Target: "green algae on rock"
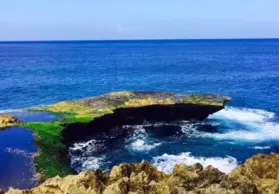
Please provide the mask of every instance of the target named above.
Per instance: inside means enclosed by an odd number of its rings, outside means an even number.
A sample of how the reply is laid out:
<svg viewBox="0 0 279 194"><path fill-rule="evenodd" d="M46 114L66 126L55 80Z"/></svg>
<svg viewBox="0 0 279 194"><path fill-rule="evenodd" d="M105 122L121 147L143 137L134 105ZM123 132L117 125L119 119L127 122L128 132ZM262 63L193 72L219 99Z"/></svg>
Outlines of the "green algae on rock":
<svg viewBox="0 0 279 194"><path fill-rule="evenodd" d="M42 180L58 175L62 177L73 174L70 166L65 143L76 141L98 130L104 130L115 125L125 124L127 122L140 122L147 119L154 120L158 119L162 120L175 119L204 119L210 114L222 109L225 103L231 99L229 97L218 95L211 95L193 94L189 95L164 92L133 92L125 91L123 92L115 92L95 97L78 100L60 102L55 104L30 109L29 111L47 111L62 114L62 118L58 121L54 122L34 122L24 123L23 125L35 132L36 141L40 149L40 151L35 160L36 169L41 175ZM154 118L154 115L160 115L160 118ZM153 114L157 111L160 114Z"/></svg>
<svg viewBox="0 0 279 194"><path fill-rule="evenodd" d="M192 166L181 165L179 164L175 166L174 171L170 174L166 174L157 170L157 168L145 161L134 164L121 164L112 168L110 174L105 173L98 170L94 171L81 172L80 174L68 176L64 178L56 177L52 178L35 188L28 190L20 190L10 189L6 194L44 194L51 193L62 194L66 193L70 194L74 194L78 193L83 194L135 194L133 193L142 194L212 194L275 194L279 193L279 178L278 174L279 164L279 154L266 155L260 154L249 159L242 165L228 175L221 172L211 166L204 168L198 163Z"/></svg>
<svg viewBox="0 0 279 194"><path fill-rule="evenodd" d="M7 114L0 114L0 129L4 129L12 126L17 125L20 123L19 119L18 119L15 117L11 115Z"/></svg>
<svg viewBox="0 0 279 194"><path fill-rule="evenodd" d="M104 114L112 113L115 109L122 108L139 107L157 105L187 104L209 105L216 106L224 106L224 103L231 100L231 98L226 96L216 95L192 94L191 95L163 92L129 92L126 91L122 92L115 92L95 97L80 100L68 101L60 102L52 105L31 109L34 110L40 110L53 112L60 113L64 113L73 114L77 117L85 117L89 116L96 117L101 116Z"/></svg>

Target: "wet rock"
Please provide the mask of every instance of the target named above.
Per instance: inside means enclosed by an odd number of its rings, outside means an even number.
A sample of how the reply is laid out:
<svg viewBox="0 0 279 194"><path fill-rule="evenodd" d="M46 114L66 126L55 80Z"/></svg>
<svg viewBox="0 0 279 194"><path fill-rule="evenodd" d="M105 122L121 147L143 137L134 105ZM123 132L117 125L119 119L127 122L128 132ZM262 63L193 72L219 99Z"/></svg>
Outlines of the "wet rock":
<svg viewBox="0 0 279 194"><path fill-rule="evenodd" d="M0 114L0 129L6 128L17 124L21 122L15 117L11 115L5 114Z"/></svg>

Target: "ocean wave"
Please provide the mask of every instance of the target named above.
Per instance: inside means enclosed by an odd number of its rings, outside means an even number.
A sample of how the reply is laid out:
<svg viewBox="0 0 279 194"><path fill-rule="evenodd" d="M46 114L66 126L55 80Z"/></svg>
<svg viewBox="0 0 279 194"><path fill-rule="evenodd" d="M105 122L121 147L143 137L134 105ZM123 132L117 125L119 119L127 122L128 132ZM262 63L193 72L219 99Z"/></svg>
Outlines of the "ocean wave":
<svg viewBox="0 0 279 194"><path fill-rule="evenodd" d="M235 169L237 167L238 163L236 159L230 156L227 156L223 158L221 157L208 157L210 158L202 157L198 157L192 156L190 152L185 152L187 153L182 153L178 155L174 155L164 154L161 156L153 157L153 163L159 170L169 174L173 171L175 165L178 164L184 164L190 166L196 164L196 163L200 163L204 168L210 165L220 170L221 172L228 173Z"/></svg>
<svg viewBox="0 0 279 194"><path fill-rule="evenodd" d="M94 156L89 157L85 157L79 156L81 157L76 156L72 156L71 159L71 166L78 172L86 171L90 170L94 170L99 169L104 159L104 157L92 157Z"/></svg>
<svg viewBox="0 0 279 194"><path fill-rule="evenodd" d="M254 109L235 108L231 107L226 107L226 108L210 116L207 121L210 122L212 119L215 123L218 122L222 123L219 127L219 132L212 133L201 131L199 131L197 125L193 124L185 123L182 127L182 132L191 137L195 137L212 138L220 140L230 140L253 141L262 142L264 141L279 140L279 123L273 121L275 117L275 113L269 112L264 110ZM240 124L229 128L223 129L221 125L226 125L227 122L231 123Z"/></svg>
<svg viewBox="0 0 279 194"><path fill-rule="evenodd" d="M23 109L10 109L0 110L0 114L9 113L18 112L22 112L26 111L26 108L21 108Z"/></svg>
<svg viewBox="0 0 279 194"><path fill-rule="evenodd" d="M99 169L101 164L104 159L104 157L98 157L94 156L94 152L98 151L99 146L103 146L99 144L101 144L104 142L98 141L93 139L85 142L74 143L69 149L69 153L71 160L71 166L78 172L84 171L87 170L92 170Z"/></svg>
<svg viewBox="0 0 279 194"><path fill-rule="evenodd" d="M23 112L28 111L30 109L34 108L43 107L48 105L50 104L41 104L33 106L22 108L7 109L0 110L0 114L8 113Z"/></svg>
<svg viewBox="0 0 279 194"><path fill-rule="evenodd" d="M272 119L275 117L275 113L266 111L267 110L255 109L241 108L229 107L225 107L225 108L213 114L208 117L209 119L228 120L237 121L235 122L254 123L263 123Z"/></svg>
<svg viewBox="0 0 279 194"><path fill-rule="evenodd" d="M272 147L270 146L255 146L253 147L252 148L252 149L261 150L269 149Z"/></svg>
<svg viewBox="0 0 279 194"><path fill-rule="evenodd" d="M126 146L126 148L130 148L134 151L145 151L145 152L149 151L158 146L162 144L160 143L154 143L150 142L148 143L143 140L144 139L148 139L148 135L144 127L148 126L152 126L149 124L145 124L141 125L132 125L134 126L129 125L123 126L126 127L131 127L133 128L131 137L127 139L126 138L126 143L130 143Z"/></svg>
<svg viewBox="0 0 279 194"><path fill-rule="evenodd" d="M144 140L139 139L134 142L130 144L132 145L131 146L132 150L137 151L149 151L162 144L160 143L147 144Z"/></svg>

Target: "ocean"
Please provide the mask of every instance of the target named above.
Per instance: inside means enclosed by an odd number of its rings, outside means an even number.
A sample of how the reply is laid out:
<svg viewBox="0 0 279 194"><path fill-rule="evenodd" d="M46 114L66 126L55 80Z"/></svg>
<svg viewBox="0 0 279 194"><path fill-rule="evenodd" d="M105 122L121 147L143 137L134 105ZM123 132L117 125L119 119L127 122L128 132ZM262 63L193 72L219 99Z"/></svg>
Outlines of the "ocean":
<svg viewBox="0 0 279 194"><path fill-rule="evenodd" d="M133 41L69 41L37 42L0 42L0 113L15 111L25 108L54 103L59 101L77 99L98 95L114 91L133 90L143 90L166 91L185 93L216 93L231 96L233 100L228 103L224 109L210 116L203 122L180 121L168 123L145 124L134 126L124 126L116 131L128 131L128 133L116 133L114 128L106 136L95 138L87 142L77 142L69 148L69 153L72 167L78 172L98 168L108 171L114 165L124 162L139 162L144 159L149 161L166 173L170 173L176 163L184 163L189 165L199 162L204 166L212 165L227 174L254 154L275 152L279 151L279 39L243 39L241 40L155 40ZM0 140L0 150L7 150L4 144ZM0 133L0 138L6 137ZM37 149L32 148L32 153ZM18 128L13 130L20 131Z"/></svg>
<svg viewBox="0 0 279 194"><path fill-rule="evenodd" d="M32 106L54 103L58 101L89 97L113 91L130 90L157 90L161 91L218 93L233 96L232 106L241 107L258 108L278 112L279 86L279 38L270 40L179 40L135 41L119 41L47 42L0 42L0 110L25 108Z"/></svg>

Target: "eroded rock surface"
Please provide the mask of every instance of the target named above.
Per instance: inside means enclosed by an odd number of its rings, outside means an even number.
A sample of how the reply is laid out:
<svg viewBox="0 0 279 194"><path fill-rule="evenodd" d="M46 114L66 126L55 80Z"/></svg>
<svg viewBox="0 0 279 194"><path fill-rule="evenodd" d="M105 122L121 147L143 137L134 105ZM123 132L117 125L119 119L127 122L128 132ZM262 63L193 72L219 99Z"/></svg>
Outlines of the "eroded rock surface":
<svg viewBox="0 0 279 194"><path fill-rule="evenodd" d="M259 154L247 160L245 164L241 166L229 175L229 179L234 181L248 184L252 184L256 185L260 193L267 194L278 194L279 192L279 154L273 154L267 155L263 154Z"/></svg>
<svg viewBox="0 0 279 194"><path fill-rule="evenodd" d="M6 128L17 124L21 122L15 117L11 115L5 114L0 114L0 129Z"/></svg>
<svg viewBox="0 0 279 194"><path fill-rule="evenodd" d="M104 173L100 171L95 171L83 172L78 175L74 175L63 178L57 177L49 179L39 186L30 190L19 190L11 189L6 193L11 194L35 194L39 193L44 194L77 194L130 194L209 194L213 193L218 194L255 194L259 193L266 194L274 194L279 193L279 154L263 155L260 154L248 159L245 164L241 166L231 173L227 175L210 166L204 169L200 164L196 164L191 167L177 164L172 174L166 174L157 170L157 168L144 161L137 164L123 164L113 167L110 174Z"/></svg>

